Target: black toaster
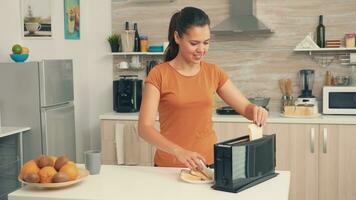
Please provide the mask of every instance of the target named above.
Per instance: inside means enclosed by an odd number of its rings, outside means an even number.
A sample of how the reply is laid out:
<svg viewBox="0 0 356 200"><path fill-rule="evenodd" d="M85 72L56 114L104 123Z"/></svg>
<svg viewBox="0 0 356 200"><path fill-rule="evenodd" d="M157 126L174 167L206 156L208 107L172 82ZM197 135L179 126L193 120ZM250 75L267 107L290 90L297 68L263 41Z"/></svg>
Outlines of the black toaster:
<svg viewBox="0 0 356 200"><path fill-rule="evenodd" d="M276 151L276 140L275 134L271 135L264 135L262 138L251 141L249 140L249 136L245 136L218 143L214 145L214 173L215 183L212 188L223 191L232 192L239 192L278 175L275 171L276 159L275 153Z"/></svg>

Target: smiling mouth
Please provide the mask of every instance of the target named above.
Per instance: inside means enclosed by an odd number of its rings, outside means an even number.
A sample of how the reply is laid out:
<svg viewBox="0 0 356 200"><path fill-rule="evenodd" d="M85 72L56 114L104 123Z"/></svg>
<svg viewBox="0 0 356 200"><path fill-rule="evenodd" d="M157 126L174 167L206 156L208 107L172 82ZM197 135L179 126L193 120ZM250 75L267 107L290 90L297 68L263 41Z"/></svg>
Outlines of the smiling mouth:
<svg viewBox="0 0 356 200"><path fill-rule="evenodd" d="M194 59L201 59L203 55L194 55L194 57L193 55Z"/></svg>

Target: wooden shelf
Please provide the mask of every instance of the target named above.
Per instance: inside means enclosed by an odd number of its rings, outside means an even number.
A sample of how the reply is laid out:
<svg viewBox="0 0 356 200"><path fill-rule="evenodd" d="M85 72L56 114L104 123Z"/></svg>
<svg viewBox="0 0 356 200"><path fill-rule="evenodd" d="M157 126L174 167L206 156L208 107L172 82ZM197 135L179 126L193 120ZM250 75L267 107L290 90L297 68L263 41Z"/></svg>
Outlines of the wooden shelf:
<svg viewBox="0 0 356 200"><path fill-rule="evenodd" d="M108 55L111 55L126 56L135 56L150 55L154 56L155 55L164 55L164 52L113 52Z"/></svg>

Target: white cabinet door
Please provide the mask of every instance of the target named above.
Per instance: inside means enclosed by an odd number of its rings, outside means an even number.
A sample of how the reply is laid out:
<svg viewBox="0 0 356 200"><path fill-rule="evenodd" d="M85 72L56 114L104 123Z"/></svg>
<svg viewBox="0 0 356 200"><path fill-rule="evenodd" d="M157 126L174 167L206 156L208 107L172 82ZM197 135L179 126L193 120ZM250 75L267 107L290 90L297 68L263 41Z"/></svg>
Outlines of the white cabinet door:
<svg viewBox="0 0 356 200"><path fill-rule="evenodd" d="M287 124L270 124L270 123L265 126L267 127L263 127L263 134L267 135L276 134L276 169L279 170L290 170L290 166L291 164L290 160L291 154L291 147L290 149L291 141L291 137L289 131L289 125Z"/></svg>
<svg viewBox="0 0 356 200"><path fill-rule="evenodd" d="M352 200L356 199L356 125L320 125L319 152L319 200Z"/></svg>
<svg viewBox="0 0 356 200"><path fill-rule="evenodd" d="M248 124L250 123L241 123L223 122L217 122L213 124L214 128L217 138L218 142L220 142L231 139L239 137L246 135L248 135Z"/></svg>
<svg viewBox="0 0 356 200"><path fill-rule="evenodd" d="M318 139L319 125L307 124L289 124L289 131L291 138L291 145L290 150L292 155L290 160L291 164L291 181L290 200L318 200Z"/></svg>
<svg viewBox="0 0 356 200"><path fill-rule="evenodd" d="M276 170L287 170L291 172L291 178L290 193L289 200L317 200L317 166L318 150L317 146L318 132L318 125L296 124L269 124L264 129L264 134L276 134Z"/></svg>

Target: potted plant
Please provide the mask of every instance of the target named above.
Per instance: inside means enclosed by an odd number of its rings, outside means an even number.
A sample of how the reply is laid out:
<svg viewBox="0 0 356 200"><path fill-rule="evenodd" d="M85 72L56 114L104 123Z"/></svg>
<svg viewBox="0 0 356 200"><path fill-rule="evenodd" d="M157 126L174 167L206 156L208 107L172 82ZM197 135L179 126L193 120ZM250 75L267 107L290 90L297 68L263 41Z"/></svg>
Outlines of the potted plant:
<svg viewBox="0 0 356 200"><path fill-rule="evenodd" d="M110 35L107 39L108 43L109 42L111 49L112 52L119 52L119 50L121 39L120 35L113 33L115 34Z"/></svg>

